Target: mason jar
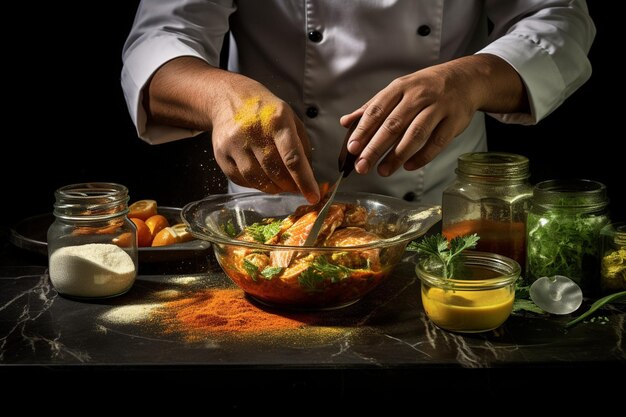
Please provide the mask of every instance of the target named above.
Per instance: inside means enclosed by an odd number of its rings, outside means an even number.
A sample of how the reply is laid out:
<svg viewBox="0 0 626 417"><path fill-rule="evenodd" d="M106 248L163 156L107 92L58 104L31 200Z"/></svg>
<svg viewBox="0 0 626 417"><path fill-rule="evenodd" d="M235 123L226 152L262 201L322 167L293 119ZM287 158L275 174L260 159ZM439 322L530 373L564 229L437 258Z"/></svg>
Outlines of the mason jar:
<svg viewBox="0 0 626 417"><path fill-rule="evenodd" d="M137 239L135 226L128 218L128 191L125 186L113 183L83 183L64 186L55 192L54 214L55 220L48 230L47 237L50 281L59 293L66 296L81 298L102 298L116 296L127 292L133 284L137 275L138 261Z"/></svg>
<svg viewBox="0 0 626 417"><path fill-rule="evenodd" d="M526 238L525 223L532 195L532 187L529 182L529 161L526 157L516 154L497 152L476 152L463 154L459 157L456 171L457 179L444 190L442 200L442 232L449 241L458 236L476 233L480 236L476 249L480 251L496 253L515 260L521 265L525 265Z"/></svg>
<svg viewBox="0 0 626 417"><path fill-rule="evenodd" d="M563 275L571 279L579 285L586 296L591 295L599 289L598 268L600 253L600 245L599 238L601 229L609 222L607 189L604 184L591 180L576 179L572 180L551 180L538 183L533 190L532 206L527 218L527 278L530 283L543 276Z"/></svg>
<svg viewBox="0 0 626 417"><path fill-rule="evenodd" d="M601 245L600 252L601 256L600 263L600 288L603 293L610 293L626 290L626 222L613 223L608 224L600 231L601 241Z"/></svg>

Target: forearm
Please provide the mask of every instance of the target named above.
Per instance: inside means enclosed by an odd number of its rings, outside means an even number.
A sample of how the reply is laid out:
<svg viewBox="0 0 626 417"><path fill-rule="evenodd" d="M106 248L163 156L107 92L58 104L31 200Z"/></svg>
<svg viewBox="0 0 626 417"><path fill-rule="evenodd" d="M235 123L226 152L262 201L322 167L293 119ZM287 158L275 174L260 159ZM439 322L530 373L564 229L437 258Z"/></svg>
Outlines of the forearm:
<svg viewBox="0 0 626 417"><path fill-rule="evenodd" d="M449 63L455 71L460 71L471 85L470 90L475 109L490 113L530 113L530 107L526 89L519 74L504 60L494 55L488 54L478 54L454 60Z"/></svg>
<svg viewBox="0 0 626 417"><path fill-rule="evenodd" d="M490 113L499 120L508 123L534 124L546 117L591 76L591 64L586 56L595 36L595 27L590 17L584 0L552 0L532 1L528 0L511 2L496 0L486 0L485 9L489 18L494 24L494 28L490 35L491 42L476 54L490 54L500 57L510 65L520 74L527 92L530 113Z"/></svg>
<svg viewBox="0 0 626 417"><path fill-rule="evenodd" d="M144 89L143 104L148 117L149 123L173 126L205 131L211 129L215 112L219 110L216 105L222 100L225 89L234 82L234 78L244 78L238 75L216 68L199 59L192 57L179 57L168 62L157 70Z"/></svg>
<svg viewBox="0 0 626 417"><path fill-rule="evenodd" d="M270 193L289 192L301 192L312 204L319 200L319 190L309 162L310 146L304 127L287 103L281 100L259 83L242 75L215 68L200 59L191 57L180 57L172 60L160 67L149 81L144 90L144 103L149 123L199 130L211 130L213 151L217 162L227 176L237 184Z"/></svg>

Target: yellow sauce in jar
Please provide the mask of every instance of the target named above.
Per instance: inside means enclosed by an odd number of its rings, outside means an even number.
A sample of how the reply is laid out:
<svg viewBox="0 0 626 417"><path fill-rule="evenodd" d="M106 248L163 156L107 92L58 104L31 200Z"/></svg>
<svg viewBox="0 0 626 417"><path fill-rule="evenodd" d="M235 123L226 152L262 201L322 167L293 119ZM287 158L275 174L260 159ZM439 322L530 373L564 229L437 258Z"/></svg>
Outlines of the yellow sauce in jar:
<svg viewBox="0 0 626 417"><path fill-rule="evenodd" d="M514 299L514 288L510 285L505 287L489 290L467 291L452 290L429 286L422 283L422 300L423 306L429 318L438 326L447 330L462 332L481 332L495 329L505 322L511 313Z"/></svg>

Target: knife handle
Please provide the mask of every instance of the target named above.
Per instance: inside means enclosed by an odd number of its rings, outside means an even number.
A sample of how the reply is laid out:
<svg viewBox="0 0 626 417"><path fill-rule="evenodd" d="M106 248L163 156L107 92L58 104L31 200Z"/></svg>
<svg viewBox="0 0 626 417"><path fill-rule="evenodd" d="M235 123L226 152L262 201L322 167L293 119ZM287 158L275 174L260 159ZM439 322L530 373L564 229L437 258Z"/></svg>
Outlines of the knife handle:
<svg viewBox="0 0 626 417"><path fill-rule="evenodd" d="M347 149L347 144L350 137L354 131L360 121L360 117L356 120L355 120L349 128L345 136L340 152L338 162L339 171L343 173L344 178L348 176L352 171L354 167L357 157L357 155L351 154Z"/></svg>

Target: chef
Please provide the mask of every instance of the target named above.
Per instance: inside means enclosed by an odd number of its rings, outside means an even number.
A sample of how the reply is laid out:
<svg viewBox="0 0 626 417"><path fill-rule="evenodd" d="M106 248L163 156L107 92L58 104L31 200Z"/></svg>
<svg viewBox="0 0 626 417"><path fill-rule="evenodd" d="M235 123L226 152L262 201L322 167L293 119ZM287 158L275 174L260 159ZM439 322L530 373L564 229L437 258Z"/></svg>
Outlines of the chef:
<svg viewBox="0 0 626 417"><path fill-rule="evenodd" d="M299 191L312 203L319 199L318 182L334 182L338 175L337 160L347 127L359 120L348 142L348 150L356 156L355 173L342 182L342 189L391 195L413 201L440 203L443 188L453 179L458 155L468 152L486 150L485 113L506 123L534 124L548 115L589 78L592 70L587 56L596 31L583 0L372 0L350 1L318 0L142 0L123 52L122 84L128 106L139 136L153 145L193 136L211 130L215 159L229 179L229 192L239 192L251 188L270 193ZM225 36L229 36L228 70L219 69L220 52Z"/></svg>

